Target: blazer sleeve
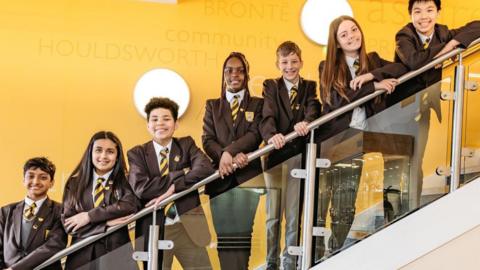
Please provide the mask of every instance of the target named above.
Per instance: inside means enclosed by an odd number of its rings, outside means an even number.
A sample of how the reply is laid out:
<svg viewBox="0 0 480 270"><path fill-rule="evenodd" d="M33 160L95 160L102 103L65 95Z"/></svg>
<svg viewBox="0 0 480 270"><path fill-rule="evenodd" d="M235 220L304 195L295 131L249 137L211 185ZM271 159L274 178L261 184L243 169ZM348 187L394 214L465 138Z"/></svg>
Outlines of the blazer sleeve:
<svg viewBox="0 0 480 270"><path fill-rule="evenodd" d="M169 176L175 187L175 192L177 193L187 189L194 184L200 181L209 176L215 172L208 158L195 144L194 140L190 137L185 137L185 146L184 150L189 153L190 161L191 166L189 171L180 170L169 172Z"/></svg>
<svg viewBox="0 0 480 270"><path fill-rule="evenodd" d="M65 225L65 220L81 212L77 211L78 210L67 201L67 196L71 191L71 185L72 177L66 183L63 195L63 204L61 216L61 223L67 234L77 237L82 238L97 234L102 233L106 231L106 222L98 223L94 224L90 222L76 231L74 233L72 229L67 228Z"/></svg>
<svg viewBox="0 0 480 270"><path fill-rule="evenodd" d="M479 38L480 38L480 21L476 20L469 23L462 27L455 29L450 30L450 33L453 38L454 39L458 41L462 46L464 48L469 47L470 43Z"/></svg>
<svg viewBox="0 0 480 270"><path fill-rule="evenodd" d="M213 100L206 101L206 107L205 114L203 120L203 129L202 142L203 148L209 157L213 160L215 164L219 164L220 159L223 151L222 146L218 142L215 130L215 125L213 117Z"/></svg>
<svg viewBox="0 0 480 270"><path fill-rule="evenodd" d="M228 146L223 150L229 152L233 157L239 153L243 153L248 154L248 153L257 149L261 142L261 136L259 130L259 124L262 118L263 101L259 99L257 104L254 117L253 122L249 127L246 133Z"/></svg>
<svg viewBox="0 0 480 270"><path fill-rule="evenodd" d="M373 52L369 54L369 60L373 62L373 66L374 70L370 71L376 81L381 81L385 79L392 78L398 78L408 72L407 68L404 64L400 63L393 63L380 57L377 52Z"/></svg>
<svg viewBox="0 0 480 270"><path fill-rule="evenodd" d="M6 268L4 256L4 250L5 246L4 239L4 235L6 223L6 215L7 217L6 211L6 207L2 207L1 209L0 207L0 269L2 269Z"/></svg>
<svg viewBox="0 0 480 270"><path fill-rule="evenodd" d="M169 181L163 181L159 175L157 176L150 177L147 163L145 154L141 146L137 146L127 152L127 156L130 168L128 180L136 196L142 201L149 201L161 195L167 191L170 185Z"/></svg>
<svg viewBox="0 0 480 270"><path fill-rule="evenodd" d="M307 99L305 111L304 119L306 122L310 122L318 118L320 109L319 101L317 96L316 89L316 82L311 82L310 84L309 82L309 86L307 89Z"/></svg>
<svg viewBox="0 0 480 270"><path fill-rule="evenodd" d="M260 132L263 140L267 142L273 136L278 133L277 128L276 122L277 120L278 110L276 102L276 92L278 91L278 87L274 80L265 80L263 84L263 90L262 94L264 99L264 102L262 110L262 120L260 124Z"/></svg>
<svg viewBox="0 0 480 270"><path fill-rule="evenodd" d="M91 223L98 223L105 222L109 220L125 216L132 214L136 212L136 197L131 189L128 184L121 184L121 191L117 192L117 190L112 190L112 192L116 192L122 194L115 203L104 206L95 207L88 212L89 217Z"/></svg>
<svg viewBox="0 0 480 270"><path fill-rule="evenodd" d="M66 247L67 241L67 236L62 226L62 223L60 218L61 212L61 207L54 207L53 219L54 223L44 243L19 261L10 267L13 269L32 269L39 265Z"/></svg>
<svg viewBox="0 0 480 270"><path fill-rule="evenodd" d="M432 44L426 49L420 48L422 49L417 48L416 43L416 39L415 34L409 27L405 27L396 34L396 47L395 51L398 57L403 64L410 70L415 70L423 66L432 60L442 49L446 44L446 42L439 42Z"/></svg>

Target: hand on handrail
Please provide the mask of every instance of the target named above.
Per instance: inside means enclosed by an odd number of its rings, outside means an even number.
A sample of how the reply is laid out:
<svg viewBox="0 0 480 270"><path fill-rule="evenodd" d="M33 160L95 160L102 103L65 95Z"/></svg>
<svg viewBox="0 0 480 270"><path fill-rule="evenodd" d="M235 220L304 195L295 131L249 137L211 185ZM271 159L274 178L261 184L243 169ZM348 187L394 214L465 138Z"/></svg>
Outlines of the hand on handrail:
<svg viewBox="0 0 480 270"><path fill-rule="evenodd" d="M308 123L306 121L302 121L297 123L294 125L294 130L301 136L306 136L308 134L309 130Z"/></svg>
<svg viewBox="0 0 480 270"><path fill-rule="evenodd" d="M368 82L374 79L374 77L372 73L367 73L355 77L355 78L350 81L350 88L355 91L361 88L363 84Z"/></svg>
<svg viewBox="0 0 480 270"><path fill-rule="evenodd" d="M90 218L88 214L88 212L82 212L77 214L66 219L65 220L65 226L67 230L68 231L75 232L82 227L86 225L90 222Z"/></svg>
<svg viewBox="0 0 480 270"><path fill-rule="evenodd" d="M246 154L242 153L238 153L233 159L234 167L235 169L235 164L237 165L236 167L241 169L242 168L246 167L248 164L248 156Z"/></svg>
<svg viewBox="0 0 480 270"><path fill-rule="evenodd" d="M175 190L175 186L172 184L165 193L149 201L145 206L147 208L151 206L154 206L155 208L165 199L169 197L174 194Z"/></svg>
<svg viewBox="0 0 480 270"><path fill-rule="evenodd" d="M130 215L121 217L110 220L108 220L106 224L108 227L112 227L114 226L123 224L128 223L129 219L135 215L133 214Z"/></svg>
<svg viewBox="0 0 480 270"><path fill-rule="evenodd" d="M453 50L461 43L454 39L452 39L443 47L441 51L437 53L434 57L434 59Z"/></svg>
<svg viewBox="0 0 480 270"><path fill-rule="evenodd" d="M283 134L279 133L277 133L268 140L268 144L273 144L275 149L277 149L277 150L281 148L285 145L285 138Z"/></svg>
<svg viewBox="0 0 480 270"><path fill-rule="evenodd" d="M398 80L396 79L390 78L392 79L385 79L379 82L374 82L375 90L386 90L388 94L390 94L394 91L397 84L398 84Z"/></svg>
<svg viewBox="0 0 480 270"><path fill-rule="evenodd" d="M234 166L233 162L233 158L231 154L229 152L225 151L222 154L222 155L219 162L219 172L221 179L224 179L224 177L229 175L233 173L235 169Z"/></svg>

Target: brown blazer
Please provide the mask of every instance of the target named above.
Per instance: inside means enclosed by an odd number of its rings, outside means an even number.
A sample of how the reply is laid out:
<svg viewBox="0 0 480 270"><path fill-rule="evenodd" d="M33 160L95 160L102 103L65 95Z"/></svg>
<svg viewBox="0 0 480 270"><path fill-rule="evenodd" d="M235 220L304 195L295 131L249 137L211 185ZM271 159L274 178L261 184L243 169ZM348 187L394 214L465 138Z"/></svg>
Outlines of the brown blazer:
<svg viewBox="0 0 480 270"><path fill-rule="evenodd" d="M113 219L126 216L135 213L137 209L136 198L128 183L117 183L123 180L118 180L108 179L105 188L105 196L104 203L98 207L94 207L92 195L93 181L86 189L79 203L76 207L72 207L68 200L67 194L71 192L72 186L77 179L74 176L67 181L64 191L62 219L63 225L66 219L81 212L88 212L91 222L75 232L69 230L64 226L67 233L71 235L73 244L89 236L105 232L107 228L107 221ZM67 257L66 269L75 269L104 255L126 244L130 241L128 233L128 229L125 225L124 227L96 242L88 246L83 248Z"/></svg>
<svg viewBox="0 0 480 270"><path fill-rule="evenodd" d="M452 39L459 41L461 47L468 47L471 42L480 37L480 21L473 21L460 28L454 29L448 29L447 25L436 24L434 28L434 33L427 49L423 49L423 44L412 23L406 24L396 35L396 39L395 62L402 63L410 70L415 70L431 62L436 54L440 52L445 45ZM400 85L399 91L395 91L390 99L396 100L393 103L413 94L441 80L442 73L442 69L430 69L422 74L403 85Z"/></svg>
<svg viewBox="0 0 480 270"><path fill-rule="evenodd" d="M23 215L24 201L15 203L2 207L0 211L0 269L9 268L22 270L25 269L33 269L52 256L66 247L67 240L67 236L63 229L60 218L62 206L56 202L47 198L42 205L37 214L30 234L27 243L27 247L22 247L21 240L21 228ZM44 269L62 269L59 261Z"/></svg>
<svg viewBox="0 0 480 270"><path fill-rule="evenodd" d="M234 156L240 153L248 154L258 149L261 142L261 137L258 128L261 118L263 102L262 98L251 97L247 90L240 105L239 113L234 124L232 121L230 104L225 97L206 101L206 110L203 121L203 129L202 142L203 148L207 154L212 160L216 168L218 168L220 159L224 150ZM259 158L250 162L245 168L236 170L233 174L210 183L206 186L205 193L210 195L215 196L248 180L260 174L262 170Z"/></svg>
<svg viewBox="0 0 480 270"><path fill-rule="evenodd" d="M174 184L176 193L180 192L187 189L194 184L215 172L209 159L196 145L192 138L189 136L180 138L173 138L172 144L169 155L169 173L165 178L160 177L159 164L152 141L136 146L128 151L127 155L130 167L129 181L135 193L140 200L143 206L151 200L165 193L170 185ZM176 207L182 221L181 223L185 228L193 242L199 246L206 246L210 241L210 236L207 223L202 209L200 203L198 192L195 191L175 201ZM143 228L138 228L145 233L151 223L151 214L147 218L141 221ZM163 212L159 210L158 217L158 224L163 227L164 219Z"/></svg>
<svg viewBox="0 0 480 270"><path fill-rule="evenodd" d="M348 87L345 92L348 100L339 95L335 89L331 89L331 105L323 101L322 102L322 110L321 115L327 114L335 110L372 93L375 91L374 82L370 81L362 86L359 90L354 91ZM369 61L368 66L377 81L389 78L397 78L406 73L406 69L402 64L396 63L392 63L382 58L375 52L370 52L367 56ZM322 141L344 130L349 128L353 111L350 111L336 118L335 118L321 126L316 134L316 139ZM384 97L367 102L365 106L367 114L367 117L372 115L377 112L382 111L385 107L385 101ZM319 66L319 73L321 77L324 67L325 61L322 61ZM348 86L352 78L349 70L347 70L347 86Z"/></svg>
<svg viewBox="0 0 480 270"><path fill-rule="evenodd" d="M263 82L263 93L264 101L262 113L262 120L260 124L260 132L265 143L273 136L278 133L286 135L294 130L293 128L296 123L303 121L311 122L317 118L319 114L319 104L316 92L316 82L300 78L296 103L293 110L291 108L288 93L284 80L282 77L275 79L268 79ZM265 160L266 170L305 150L305 137L300 137L286 145L281 149L275 150L268 155Z"/></svg>

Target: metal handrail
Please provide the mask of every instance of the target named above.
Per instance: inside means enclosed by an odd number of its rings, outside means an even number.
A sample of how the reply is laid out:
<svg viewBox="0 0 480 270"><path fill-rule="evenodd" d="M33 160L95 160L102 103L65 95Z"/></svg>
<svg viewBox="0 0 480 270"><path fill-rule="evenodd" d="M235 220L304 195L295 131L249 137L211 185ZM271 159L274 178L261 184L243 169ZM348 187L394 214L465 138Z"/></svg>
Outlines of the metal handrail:
<svg viewBox="0 0 480 270"><path fill-rule="evenodd" d="M472 54L476 52L480 49L480 38L476 40L475 40L466 48L462 52L462 54L463 58L467 57ZM448 60L443 63L443 68L445 68L451 65L457 61ZM453 59L456 60L458 59Z"/></svg>
<svg viewBox="0 0 480 270"><path fill-rule="evenodd" d="M220 177L218 169L216 172L182 192L176 193L162 201L157 207L153 206L143 209L130 218L125 223L107 228L106 232L88 237L59 252L33 270L39 270L84 247L112 233L134 221L135 221L151 213L156 210L164 207L170 203L204 186ZM377 91L359 99L316 119L308 124L308 128L312 130L342 114L355 108L371 100L380 95L386 93L386 90L377 90ZM398 78L398 84L403 83L447 60L466 50L467 49L457 48L433 60L426 65L414 71L409 72ZM273 144L269 144L247 155L249 162L269 153L274 150ZM300 136L297 132L293 131L285 136L285 141L289 142ZM480 38L471 43L469 48L480 43Z"/></svg>

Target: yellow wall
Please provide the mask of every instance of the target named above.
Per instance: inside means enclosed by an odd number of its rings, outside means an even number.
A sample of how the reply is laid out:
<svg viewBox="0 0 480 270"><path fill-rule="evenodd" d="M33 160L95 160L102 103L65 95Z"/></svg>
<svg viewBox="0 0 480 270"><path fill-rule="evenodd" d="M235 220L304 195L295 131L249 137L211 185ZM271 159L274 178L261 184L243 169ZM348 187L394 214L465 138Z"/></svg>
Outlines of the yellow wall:
<svg viewBox="0 0 480 270"><path fill-rule="evenodd" d="M186 79L191 89L191 104L180 122L179 136L192 135L200 144L201 126L205 99L218 96L221 77L221 64L229 51L243 51L251 63L251 88L255 95L260 95L262 79L279 74L274 66L276 45L288 39L298 42L303 50L304 66L303 77L317 80L316 66L324 56L324 49L309 41L300 29L299 16L304 1L252 0L241 1L213 0L180 0L178 5L168 5L131 0L79 0L11 1L1 0L0 5L0 138L2 182L7 184L0 191L0 205L23 198L24 190L21 184L23 162L29 157L43 155L50 157L58 167L57 182L50 196L60 200L64 181L79 160L90 136L97 130L113 130L121 139L126 149L149 139L144 119L136 112L132 100L134 85L141 75L150 69L161 67L173 69ZM349 0L355 15L364 29L369 50L375 50L388 59L393 59L393 38L396 31L409 20L405 1L383 1ZM454 27L480 17L480 2L473 0L457 1L443 1L442 22Z"/></svg>

